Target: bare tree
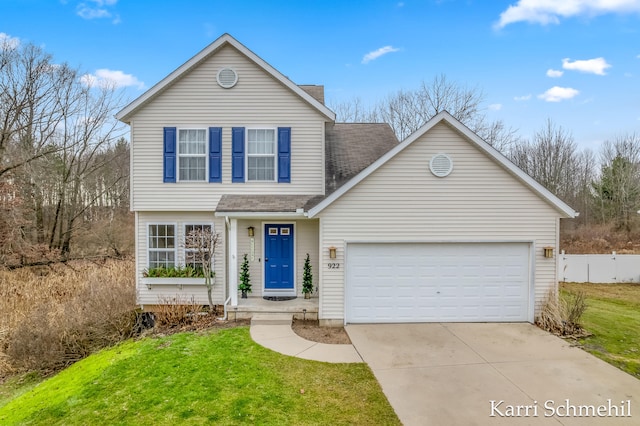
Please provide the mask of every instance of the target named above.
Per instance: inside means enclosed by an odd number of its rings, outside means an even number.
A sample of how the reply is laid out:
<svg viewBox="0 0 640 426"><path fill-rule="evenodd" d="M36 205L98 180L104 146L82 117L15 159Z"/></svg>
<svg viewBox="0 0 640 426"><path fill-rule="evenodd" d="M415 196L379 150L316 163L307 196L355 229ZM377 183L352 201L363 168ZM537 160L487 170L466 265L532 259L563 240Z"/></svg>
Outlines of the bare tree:
<svg viewBox="0 0 640 426"><path fill-rule="evenodd" d="M338 102L328 105L336 114L338 121L343 122L362 123L375 122L376 118L372 116L372 112L365 106L363 104L360 98L356 97L349 101Z"/></svg>
<svg viewBox="0 0 640 426"><path fill-rule="evenodd" d="M601 158L601 173L598 180L593 184L599 209L603 221L616 220L618 229L631 232L636 213L640 207L640 135L634 134L628 134L623 136L619 136L611 141L607 141L602 145Z"/></svg>
<svg viewBox="0 0 640 426"><path fill-rule="evenodd" d="M494 148L508 157L515 145L521 143L521 138L518 134L516 129L510 127L506 127L505 123L501 120L497 120L492 122L487 123L481 119L475 123L476 127L474 131L477 134Z"/></svg>
<svg viewBox="0 0 640 426"><path fill-rule="evenodd" d="M67 99L68 113L64 115L64 125L61 136L62 150L53 157L58 159L58 197L50 235L50 249L60 249L63 255L68 255L77 219L81 216L102 197L110 185L117 185L118 181L110 182L97 193L89 195L86 190L85 183L87 178L106 167L106 157L99 155L115 143L112 136L118 129L119 123L112 117L119 100L113 87L105 85L98 87L78 83L69 90Z"/></svg>
<svg viewBox="0 0 640 426"><path fill-rule="evenodd" d="M429 82L423 81L417 90L401 90L388 96L371 108L365 108L359 98L333 105L335 111L339 121L352 122L385 122L391 126L399 140L403 140L421 127L434 116L443 111L447 111L486 141L500 151L506 152L512 144L518 140L515 129L507 128L503 121L488 122L484 113L482 105L485 99L484 93L476 87L468 87L447 79L445 75L441 74Z"/></svg>
<svg viewBox="0 0 640 426"><path fill-rule="evenodd" d="M4 189L3 197L13 196L15 209L12 216L7 216L1 226L19 231L20 240L0 247L0 256L10 255L13 262L29 263L28 257L41 256L47 252L59 251L67 258L71 250L71 242L79 225L93 206L100 203L116 188L128 187L128 160L119 175L104 173L110 169L115 152L112 148L121 127L113 116L120 103L120 96L115 87L104 84L93 86L81 77L81 73L65 64L58 64L37 45L6 43L0 45L0 186Z"/></svg>
<svg viewBox="0 0 640 426"><path fill-rule="evenodd" d="M565 201L571 200L578 191L574 177L576 170L581 168L580 157L577 150L577 146L570 132L555 124L552 120L548 119L543 128L536 132L532 141L524 141L514 146L511 152L511 158L514 163L553 193Z"/></svg>
<svg viewBox="0 0 640 426"><path fill-rule="evenodd" d="M201 269L204 276L210 310L213 314L215 306L212 299L213 281L215 277L215 273L212 269L214 257L220 238L219 233L214 233L210 226L194 226L192 230L187 233L184 246L186 254L185 264L190 265L195 265L197 269Z"/></svg>
<svg viewBox="0 0 640 426"><path fill-rule="evenodd" d="M16 46L5 42L0 48L0 177L15 169L59 150L55 140L58 127L63 122L66 106L62 101L68 88L76 82L77 72L66 65L53 63L52 57L39 47L29 44Z"/></svg>
<svg viewBox="0 0 640 426"><path fill-rule="evenodd" d="M581 213L575 221L580 224L589 225L595 219L594 214L594 204L592 183L594 179L597 167L597 163L595 155L591 150L586 149L578 152L575 166L573 167L572 178L575 188L574 197L566 200L568 204Z"/></svg>

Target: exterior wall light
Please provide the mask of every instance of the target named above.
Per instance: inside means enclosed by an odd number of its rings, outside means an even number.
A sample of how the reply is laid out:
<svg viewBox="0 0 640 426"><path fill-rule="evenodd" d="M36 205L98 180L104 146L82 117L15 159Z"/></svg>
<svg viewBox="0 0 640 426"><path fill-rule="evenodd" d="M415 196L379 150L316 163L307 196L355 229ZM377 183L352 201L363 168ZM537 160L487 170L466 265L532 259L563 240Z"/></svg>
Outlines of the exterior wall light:
<svg viewBox="0 0 640 426"><path fill-rule="evenodd" d="M544 257L547 258L553 258L553 252L554 248L552 247L544 247L543 249Z"/></svg>
<svg viewBox="0 0 640 426"><path fill-rule="evenodd" d="M336 247L332 246L330 247L329 248L329 256L331 259L335 259L336 257Z"/></svg>
<svg viewBox="0 0 640 426"><path fill-rule="evenodd" d="M246 229L248 229L248 236L250 237L254 237L254 229L256 229L252 226L250 226Z"/></svg>

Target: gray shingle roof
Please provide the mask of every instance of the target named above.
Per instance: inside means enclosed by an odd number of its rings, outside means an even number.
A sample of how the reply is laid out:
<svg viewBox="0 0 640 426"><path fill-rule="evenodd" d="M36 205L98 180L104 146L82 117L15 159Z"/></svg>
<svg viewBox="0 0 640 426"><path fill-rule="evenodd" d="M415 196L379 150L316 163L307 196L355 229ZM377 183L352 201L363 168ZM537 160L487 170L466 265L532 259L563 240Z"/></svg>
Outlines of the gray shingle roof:
<svg viewBox="0 0 640 426"><path fill-rule="evenodd" d="M324 104L324 86L322 85L298 85L300 88L310 95L319 102L323 104Z"/></svg>
<svg viewBox="0 0 640 426"><path fill-rule="evenodd" d="M262 194L252 195L227 194L222 196L217 206L216 210L221 212L296 212L297 209L306 207L307 203L311 200L319 197L316 195L266 195Z"/></svg>
<svg viewBox="0 0 640 426"><path fill-rule="evenodd" d="M376 123L327 123L325 131L325 159L326 195L237 195L233 194L223 195L216 208L217 212L277 212L292 213L301 208L305 211L314 206L391 149L398 144L398 140L389 125Z"/></svg>
<svg viewBox="0 0 640 426"><path fill-rule="evenodd" d="M326 195L330 194L398 144L397 138L389 125L385 123L328 123L326 127L326 155L325 160L326 166Z"/></svg>

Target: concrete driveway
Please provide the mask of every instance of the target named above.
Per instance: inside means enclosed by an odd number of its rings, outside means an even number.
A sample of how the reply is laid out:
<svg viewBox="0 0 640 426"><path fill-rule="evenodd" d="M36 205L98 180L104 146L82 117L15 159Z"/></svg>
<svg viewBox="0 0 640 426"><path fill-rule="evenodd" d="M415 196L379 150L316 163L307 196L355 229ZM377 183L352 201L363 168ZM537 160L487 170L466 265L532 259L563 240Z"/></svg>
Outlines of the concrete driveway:
<svg viewBox="0 0 640 426"><path fill-rule="evenodd" d="M631 376L552 335L530 324L499 324L431 323L427 324L404 324L348 325L346 329L356 349L372 369L384 392L404 425L523 425L527 424L582 425L640 425L640 380Z"/></svg>

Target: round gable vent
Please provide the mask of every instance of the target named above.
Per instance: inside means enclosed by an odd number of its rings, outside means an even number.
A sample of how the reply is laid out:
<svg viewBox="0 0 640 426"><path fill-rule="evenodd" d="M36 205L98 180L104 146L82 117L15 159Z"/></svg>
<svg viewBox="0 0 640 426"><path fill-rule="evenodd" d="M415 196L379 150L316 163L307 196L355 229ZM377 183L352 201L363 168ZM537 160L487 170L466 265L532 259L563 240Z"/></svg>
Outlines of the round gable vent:
<svg viewBox="0 0 640 426"><path fill-rule="evenodd" d="M218 71L217 76L217 81L220 86L224 88L232 88L236 84L238 80L238 76L235 70L228 68L223 68Z"/></svg>
<svg viewBox="0 0 640 426"><path fill-rule="evenodd" d="M448 155L444 154L436 154L430 161L430 170L435 176L440 177L445 177L449 175L452 171L453 167L453 163L451 159Z"/></svg>

